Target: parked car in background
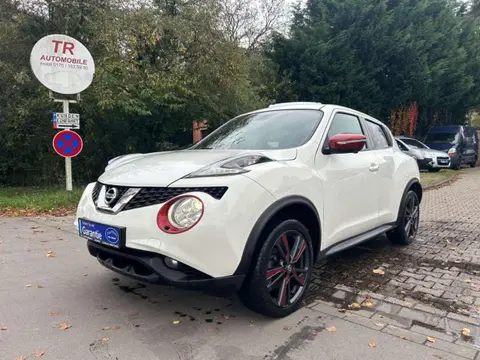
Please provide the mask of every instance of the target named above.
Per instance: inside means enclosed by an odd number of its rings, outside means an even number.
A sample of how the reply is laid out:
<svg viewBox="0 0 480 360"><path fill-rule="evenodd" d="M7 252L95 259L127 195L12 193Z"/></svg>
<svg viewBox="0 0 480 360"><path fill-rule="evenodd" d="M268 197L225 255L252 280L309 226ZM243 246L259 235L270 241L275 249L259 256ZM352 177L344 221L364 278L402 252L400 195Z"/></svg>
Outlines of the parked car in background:
<svg viewBox="0 0 480 360"><path fill-rule="evenodd" d="M381 122L366 114L342 106L300 102L280 104L240 115L221 126L189 149L145 154L129 154L112 159L99 179L87 186L79 203L75 222L80 236L87 239L88 251L104 266L111 270L142 282L173 285L178 287L238 290L244 303L253 310L270 317L284 317L299 308L308 291L315 261L385 233L391 241L401 245L409 245L415 240L419 225L422 189L418 167L414 159L399 150L389 129Z"/></svg>
<svg viewBox="0 0 480 360"><path fill-rule="evenodd" d="M461 125L452 125L450 126L435 126L429 129L425 137L424 141L430 148L446 152L451 157L451 167L456 170L460 169L463 164L467 164L471 167L475 167L478 160L478 147L479 142L478 135L475 128Z"/></svg>
<svg viewBox="0 0 480 360"><path fill-rule="evenodd" d="M418 140L410 137L400 136L396 136L395 139L400 149L407 154L415 158L420 170L427 170L431 172L437 172L443 168L448 169L451 165L451 160L449 155L442 151L431 149L429 147Z"/></svg>

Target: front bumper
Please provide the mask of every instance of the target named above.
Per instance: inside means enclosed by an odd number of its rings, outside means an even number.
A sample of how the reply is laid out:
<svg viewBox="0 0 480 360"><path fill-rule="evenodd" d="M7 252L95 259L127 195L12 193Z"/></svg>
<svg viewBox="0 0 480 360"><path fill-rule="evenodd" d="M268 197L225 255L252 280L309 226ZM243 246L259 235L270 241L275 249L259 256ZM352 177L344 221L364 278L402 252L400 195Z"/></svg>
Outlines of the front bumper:
<svg viewBox="0 0 480 360"><path fill-rule="evenodd" d="M447 163L446 159L440 159L436 157L433 158L425 158L421 160L417 160L420 169L446 169L450 168L451 164L451 160L449 158Z"/></svg>
<svg viewBox="0 0 480 360"><path fill-rule="evenodd" d="M177 269L169 268L165 263L165 256L150 252L128 249L114 249L91 241L87 241L87 245L89 253L96 258L104 266L109 269L127 277L143 282L153 284L171 285L179 288L211 291L234 292L239 290L246 275L238 275L216 278L207 275L188 266L182 265Z"/></svg>
<svg viewBox="0 0 480 360"><path fill-rule="evenodd" d="M193 191L190 193L201 199L204 204L204 213L200 222L188 231L177 234L167 234L158 228L156 221L157 214L163 204L144 206L114 214L105 213L97 210L92 198L93 182L87 186L77 208L77 216L75 222L78 230L78 219L83 218L97 223L125 228L126 233L125 242L122 250L126 255L141 251L162 256L166 256L190 267L213 278L221 278L230 276L235 273L242 258L246 243L254 225L265 209L276 200L269 192L255 182L243 176L232 176L227 185L229 189L219 201L206 193ZM205 179L199 184L199 179L183 179L174 184L179 187L220 186L225 186L225 179L217 178Z"/></svg>

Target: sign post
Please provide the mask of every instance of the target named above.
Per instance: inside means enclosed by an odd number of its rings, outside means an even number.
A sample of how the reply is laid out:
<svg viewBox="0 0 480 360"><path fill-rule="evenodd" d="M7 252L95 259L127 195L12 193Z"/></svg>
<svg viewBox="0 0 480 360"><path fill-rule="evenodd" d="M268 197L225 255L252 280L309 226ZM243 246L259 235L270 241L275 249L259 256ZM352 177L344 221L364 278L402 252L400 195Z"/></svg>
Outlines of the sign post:
<svg viewBox="0 0 480 360"><path fill-rule="evenodd" d="M37 41L32 49L30 57L30 64L33 72L39 82L52 92L65 95L76 95L79 102L80 93L90 86L93 80L95 69L94 61L88 49L79 41L66 35L56 34L46 36ZM72 144L68 141L69 136L63 136L61 140L56 141L58 135L65 132L56 133L53 143L56 152L65 158L66 190L71 191L73 187L71 157L78 155L83 147L83 142L79 135L72 131L66 130L73 137ZM54 102L63 102L63 114L54 113L54 129L80 129L79 113L70 115L69 106L71 102L76 104L77 100L59 99L53 98ZM66 142L66 149L74 150L62 152L62 146L57 144ZM80 147L70 145L80 143Z"/></svg>

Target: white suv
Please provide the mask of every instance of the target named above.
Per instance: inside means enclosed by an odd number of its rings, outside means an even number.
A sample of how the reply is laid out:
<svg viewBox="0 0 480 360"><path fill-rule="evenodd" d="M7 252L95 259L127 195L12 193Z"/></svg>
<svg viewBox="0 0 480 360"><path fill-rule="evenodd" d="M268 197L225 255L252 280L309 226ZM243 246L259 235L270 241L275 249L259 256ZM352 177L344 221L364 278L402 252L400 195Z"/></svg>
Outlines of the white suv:
<svg viewBox="0 0 480 360"><path fill-rule="evenodd" d="M75 223L81 236L87 239L89 252L105 267L131 278L150 283L167 284L185 288L235 290L250 309L271 317L283 317L298 309L308 289L315 261L384 233L394 242L405 245L414 241L419 225L419 206L422 196L418 166L414 159L400 151L389 129L379 121L363 113L342 106L300 102L279 104L235 117L188 150L126 155L112 159L97 182L88 185L79 203Z"/></svg>

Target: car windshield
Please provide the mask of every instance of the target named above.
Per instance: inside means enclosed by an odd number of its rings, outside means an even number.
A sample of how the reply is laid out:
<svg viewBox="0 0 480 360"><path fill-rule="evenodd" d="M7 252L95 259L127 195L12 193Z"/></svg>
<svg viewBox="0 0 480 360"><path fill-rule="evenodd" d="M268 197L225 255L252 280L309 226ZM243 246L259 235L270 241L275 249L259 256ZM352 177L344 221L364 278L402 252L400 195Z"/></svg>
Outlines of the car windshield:
<svg viewBox="0 0 480 360"><path fill-rule="evenodd" d="M407 139L403 138L402 141L406 144L414 148L423 149L428 149L428 147L420 142L414 139Z"/></svg>
<svg viewBox="0 0 480 360"><path fill-rule="evenodd" d="M428 133L425 139L426 144L427 143L446 143L455 144L458 140L459 136L458 133Z"/></svg>
<svg viewBox="0 0 480 360"><path fill-rule="evenodd" d="M297 147L303 145L310 139L317 128L323 116L323 112L316 110L276 110L264 112L256 113L240 116L228 122L213 132L190 149L236 149L255 150L284 149Z"/></svg>

